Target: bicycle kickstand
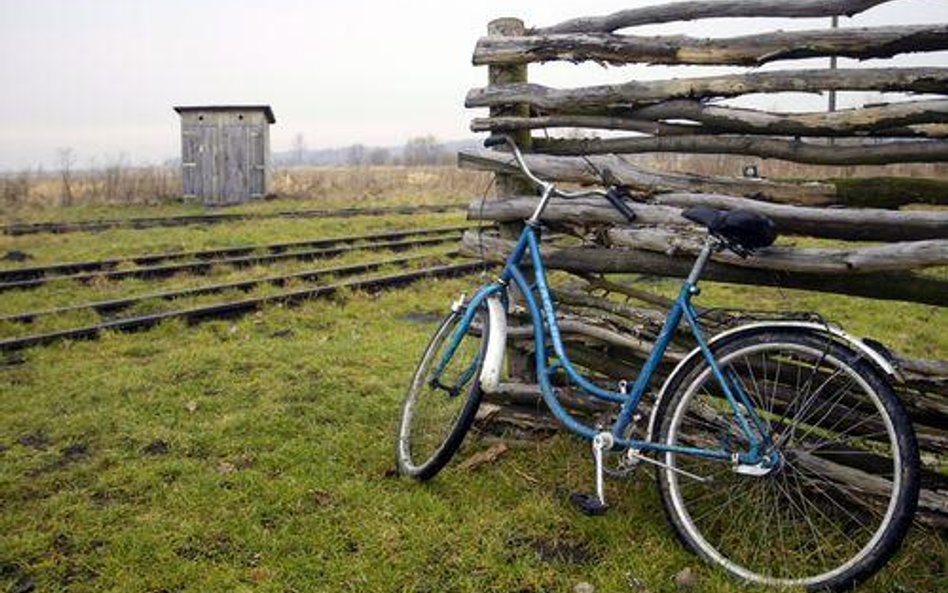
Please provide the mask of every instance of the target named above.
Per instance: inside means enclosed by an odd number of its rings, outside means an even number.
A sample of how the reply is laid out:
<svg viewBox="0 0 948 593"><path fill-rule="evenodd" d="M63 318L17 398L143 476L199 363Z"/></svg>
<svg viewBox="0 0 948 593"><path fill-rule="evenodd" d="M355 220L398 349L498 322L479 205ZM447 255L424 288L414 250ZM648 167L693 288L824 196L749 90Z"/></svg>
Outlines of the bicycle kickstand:
<svg viewBox="0 0 948 593"><path fill-rule="evenodd" d="M573 493L570 497L571 503L581 512L590 516L596 516L604 514L608 509L608 505L605 500L604 483L604 453L613 447L614 440L611 434L607 432L601 432L594 437L592 444L595 466L595 475L596 491L595 495L586 493Z"/></svg>

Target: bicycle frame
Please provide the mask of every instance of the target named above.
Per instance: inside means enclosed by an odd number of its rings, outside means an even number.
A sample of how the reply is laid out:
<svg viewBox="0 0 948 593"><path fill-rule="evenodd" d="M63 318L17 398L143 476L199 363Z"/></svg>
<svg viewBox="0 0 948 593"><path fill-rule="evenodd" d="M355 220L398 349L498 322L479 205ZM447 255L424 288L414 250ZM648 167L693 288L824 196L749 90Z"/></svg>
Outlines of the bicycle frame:
<svg viewBox="0 0 948 593"><path fill-rule="evenodd" d="M628 393L605 390L583 377L569 359L562 341L540 251L537 225L531 220L526 225L498 280L480 289L467 304L463 317L439 367L444 368L450 360L461 338L467 331L477 311L486 299L498 294L504 297L511 282L517 285L524 297L534 330L536 370L542 397L558 420L573 432L591 441L602 429L584 424L571 415L556 398L550 379L559 369L563 369L570 381L592 396L607 401L622 404L618 418L610 430L614 440L614 450L656 451L678 453L751 465L762 462L764 449L771 445L770 439L747 396L739 384L728 381L709 348L691 300L698 292L697 281L710 256L714 245L709 242L699 257L690 276L684 283L649 356ZM651 379L665 353L682 318L686 321L726 398L742 431L750 444L750 451L736 454L725 450L665 445L657 442L629 439L623 436L631 423ZM520 263L529 251L534 275L534 285L530 284L520 267ZM553 353L547 351L546 340L548 336L553 347ZM551 354L556 356L556 363L550 364ZM543 330L545 320L548 331ZM751 422L758 431L751 429Z"/></svg>

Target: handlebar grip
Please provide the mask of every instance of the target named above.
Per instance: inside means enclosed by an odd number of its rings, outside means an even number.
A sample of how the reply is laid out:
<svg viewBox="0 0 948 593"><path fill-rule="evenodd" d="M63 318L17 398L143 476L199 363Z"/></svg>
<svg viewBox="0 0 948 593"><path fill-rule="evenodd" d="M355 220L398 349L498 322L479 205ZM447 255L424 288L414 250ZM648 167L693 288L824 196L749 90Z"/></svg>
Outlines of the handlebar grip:
<svg viewBox="0 0 948 593"><path fill-rule="evenodd" d="M505 135L492 135L484 140L484 148L490 148L505 144L509 141L509 137Z"/></svg>
<svg viewBox="0 0 948 593"><path fill-rule="evenodd" d="M629 222L633 222L637 217L635 213L626 203L623 198L626 193L620 189L616 188L611 188L606 193L606 198Z"/></svg>

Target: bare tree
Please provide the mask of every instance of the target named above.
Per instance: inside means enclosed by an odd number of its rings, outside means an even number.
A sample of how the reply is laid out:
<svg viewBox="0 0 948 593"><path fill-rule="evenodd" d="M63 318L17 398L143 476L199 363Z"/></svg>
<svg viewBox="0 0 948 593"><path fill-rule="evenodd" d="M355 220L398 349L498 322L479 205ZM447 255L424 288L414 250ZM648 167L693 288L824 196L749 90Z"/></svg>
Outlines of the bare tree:
<svg viewBox="0 0 948 593"><path fill-rule="evenodd" d="M294 156L294 164L299 166L304 164L307 148L304 135L301 133L297 133L294 137L292 145L292 148Z"/></svg>
<svg viewBox="0 0 948 593"><path fill-rule="evenodd" d="M72 181L72 168L75 163L75 156L72 147L64 147L58 149L57 154L62 186L62 193L61 200L63 205L68 206L73 203Z"/></svg>
<svg viewBox="0 0 948 593"><path fill-rule="evenodd" d="M362 144L354 144L349 147L347 151L347 163L351 166L364 166L367 162L367 148Z"/></svg>
<svg viewBox="0 0 948 593"><path fill-rule="evenodd" d="M392 157L388 149L379 147L370 150L368 160L369 164L375 166L382 166L390 163Z"/></svg>
<svg viewBox="0 0 948 593"><path fill-rule="evenodd" d="M442 162L445 151L435 137L431 135L427 135L409 139L405 144L403 161L406 166L437 165Z"/></svg>

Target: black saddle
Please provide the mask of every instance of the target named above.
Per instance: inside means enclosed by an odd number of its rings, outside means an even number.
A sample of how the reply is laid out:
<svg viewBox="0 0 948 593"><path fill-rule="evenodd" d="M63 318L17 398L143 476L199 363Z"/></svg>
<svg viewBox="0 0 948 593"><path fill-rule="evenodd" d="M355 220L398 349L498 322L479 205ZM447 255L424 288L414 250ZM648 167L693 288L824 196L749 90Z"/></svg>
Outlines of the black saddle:
<svg viewBox="0 0 948 593"><path fill-rule="evenodd" d="M745 210L734 210L730 211L704 207L696 207L685 210L681 215L687 219L707 227L710 233L722 239L728 247L740 255L745 256L757 249L772 245L778 236L775 223L767 217L757 213Z"/></svg>

